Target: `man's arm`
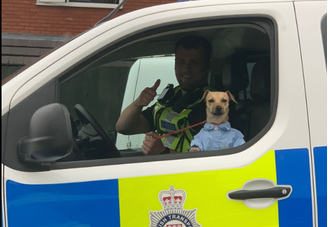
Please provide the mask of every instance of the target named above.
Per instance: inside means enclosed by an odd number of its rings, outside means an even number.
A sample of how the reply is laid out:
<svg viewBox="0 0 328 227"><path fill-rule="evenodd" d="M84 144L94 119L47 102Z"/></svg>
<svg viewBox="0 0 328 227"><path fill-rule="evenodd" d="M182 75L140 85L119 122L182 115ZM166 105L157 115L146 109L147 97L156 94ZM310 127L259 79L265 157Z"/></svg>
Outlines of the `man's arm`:
<svg viewBox="0 0 328 227"><path fill-rule="evenodd" d="M117 132L127 135L129 135L149 132L150 128L148 123L145 117L141 114L142 110L143 107L138 105L136 100L129 106L123 111L117 122L116 127Z"/></svg>
<svg viewBox="0 0 328 227"><path fill-rule="evenodd" d="M160 80L157 80L153 86L149 88L149 87L144 89L136 100L123 111L117 122L116 127L117 132L128 135L141 133L145 133L150 131L150 127L146 119L142 114L142 109L144 106L148 106L149 103L155 98L156 94L156 90L160 84Z"/></svg>

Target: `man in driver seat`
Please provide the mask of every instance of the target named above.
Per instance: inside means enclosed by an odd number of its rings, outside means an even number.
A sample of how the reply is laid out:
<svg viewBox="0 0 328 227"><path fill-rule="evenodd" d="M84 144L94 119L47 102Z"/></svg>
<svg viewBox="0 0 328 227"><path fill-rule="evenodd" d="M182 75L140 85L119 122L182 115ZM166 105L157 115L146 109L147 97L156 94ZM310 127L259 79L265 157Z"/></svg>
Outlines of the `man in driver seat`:
<svg viewBox="0 0 328 227"><path fill-rule="evenodd" d="M116 125L116 130L120 133L127 135L146 133L145 139L143 142L142 150L145 155L188 152L187 151L193 138L201 129L202 125L191 128L170 136L159 139L155 137L174 131L202 122L206 120L205 103L198 103L202 97L205 90L211 90L207 83L207 78L210 68L210 62L212 50L211 46L207 40L200 36L192 35L183 38L176 43L175 50L175 73L179 86L169 89L168 94L164 98L142 112L143 107L148 106L151 101L155 98L157 89L161 82L158 79L152 87L148 87L143 90L138 98L123 111Z"/></svg>

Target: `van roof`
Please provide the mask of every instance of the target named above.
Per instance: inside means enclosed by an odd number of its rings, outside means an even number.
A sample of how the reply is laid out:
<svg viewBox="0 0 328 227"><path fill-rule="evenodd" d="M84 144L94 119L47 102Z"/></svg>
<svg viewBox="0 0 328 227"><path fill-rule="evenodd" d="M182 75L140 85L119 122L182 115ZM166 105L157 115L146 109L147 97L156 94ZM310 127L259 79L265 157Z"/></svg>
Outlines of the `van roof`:
<svg viewBox="0 0 328 227"><path fill-rule="evenodd" d="M129 18L134 19L139 16L143 16L147 14L152 14L154 13L166 11L178 9L190 7L199 7L207 5L207 6L216 5L225 5L242 4L263 3L268 3L289 2L302 2L323 1L327 1L325 0L192 0L180 2L176 2L165 4L152 6L133 11L123 15L119 16L119 18ZM108 22L105 22L101 24L105 24ZM118 17L111 19L114 20Z"/></svg>

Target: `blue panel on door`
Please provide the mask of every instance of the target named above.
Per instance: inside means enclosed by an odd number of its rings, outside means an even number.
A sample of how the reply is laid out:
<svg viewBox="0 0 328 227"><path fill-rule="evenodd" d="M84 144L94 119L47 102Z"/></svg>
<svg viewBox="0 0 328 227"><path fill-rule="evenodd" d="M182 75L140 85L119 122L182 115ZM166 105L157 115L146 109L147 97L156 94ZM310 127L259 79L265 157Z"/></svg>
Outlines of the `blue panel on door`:
<svg viewBox="0 0 328 227"><path fill-rule="evenodd" d="M292 192L289 198L282 200L278 202L279 216L279 227L309 227L313 226L312 209L311 189L310 166L308 149L290 149L286 150L276 150L276 161L277 183L279 185L292 185Z"/></svg>
<svg viewBox="0 0 328 227"><path fill-rule="evenodd" d="M314 161L315 169L315 174L317 198L318 214L318 226L321 227L327 227L327 147L317 147L315 148L314 149L314 157L315 163Z"/></svg>
<svg viewBox="0 0 328 227"><path fill-rule="evenodd" d="M20 226L30 226L37 227L41 226L54 227L71 227L75 226L88 227L101 227L105 226L116 227L120 227L119 207L118 180L112 180L75 183L36 185L27 185L8 180L6 183L7 189L7 207L8 223L10 227Z"/></svg>

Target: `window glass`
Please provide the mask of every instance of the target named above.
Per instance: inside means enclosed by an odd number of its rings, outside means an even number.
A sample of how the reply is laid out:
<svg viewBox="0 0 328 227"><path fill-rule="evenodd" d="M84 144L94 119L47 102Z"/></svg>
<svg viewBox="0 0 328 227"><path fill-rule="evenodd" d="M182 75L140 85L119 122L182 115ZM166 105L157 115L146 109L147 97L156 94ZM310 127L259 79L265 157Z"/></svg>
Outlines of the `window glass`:
<svg viewBox="0 0 328 227"><path fill-rule="evenodd" d="M82 124L78 125L79 120L74 110L74 106L79 103L89 111L113 141L123 157L144 155L141 150L145 134L129 135L123 135L116 132L116 123L122 111L136 99L144 88L152 86L157 79L161 79L162 83L157 90L158 95L170 83L177 87L178 83L175 74L174 67L175 43L182 37L193 34L200 35L209 41L213 49L210 72L208 74L208 81L210 86L219 91L230 91L234 96L238 104L230 102L229 121L232 127L240 131L244 136L246 143L259 133L268 124L271 114L270 109L271 105L272 87L270 83L271 70L270 53L272 46L269 35L263 27L252 24L243 23L231 25L215 25L199 28L193 28L186 31L171 31L137 39L131 43L127 42L119 48L102 51L100 55L79 66L76 71L60 78L60 100L68 109L77 127L77 131L81 131ZM90 145L88 149L100 149L99 147ZM157 98L151 103L155 103Z"/></svg>
<svg viewBox="0 0 328 227"><path fill-rule="evenodd" d="M120 2L119 0L37 0L37 5L52 6L66 6L79 7L98 8L116 8Z"/></svg>
<svg viewBox="0 0 328 227"><path fill-rule="evenodd" d="M116 0L68 0L68 2L76 2L91 3L102 3L107 4L109 3L114 4L118 4L118 1Z"/></svg>

